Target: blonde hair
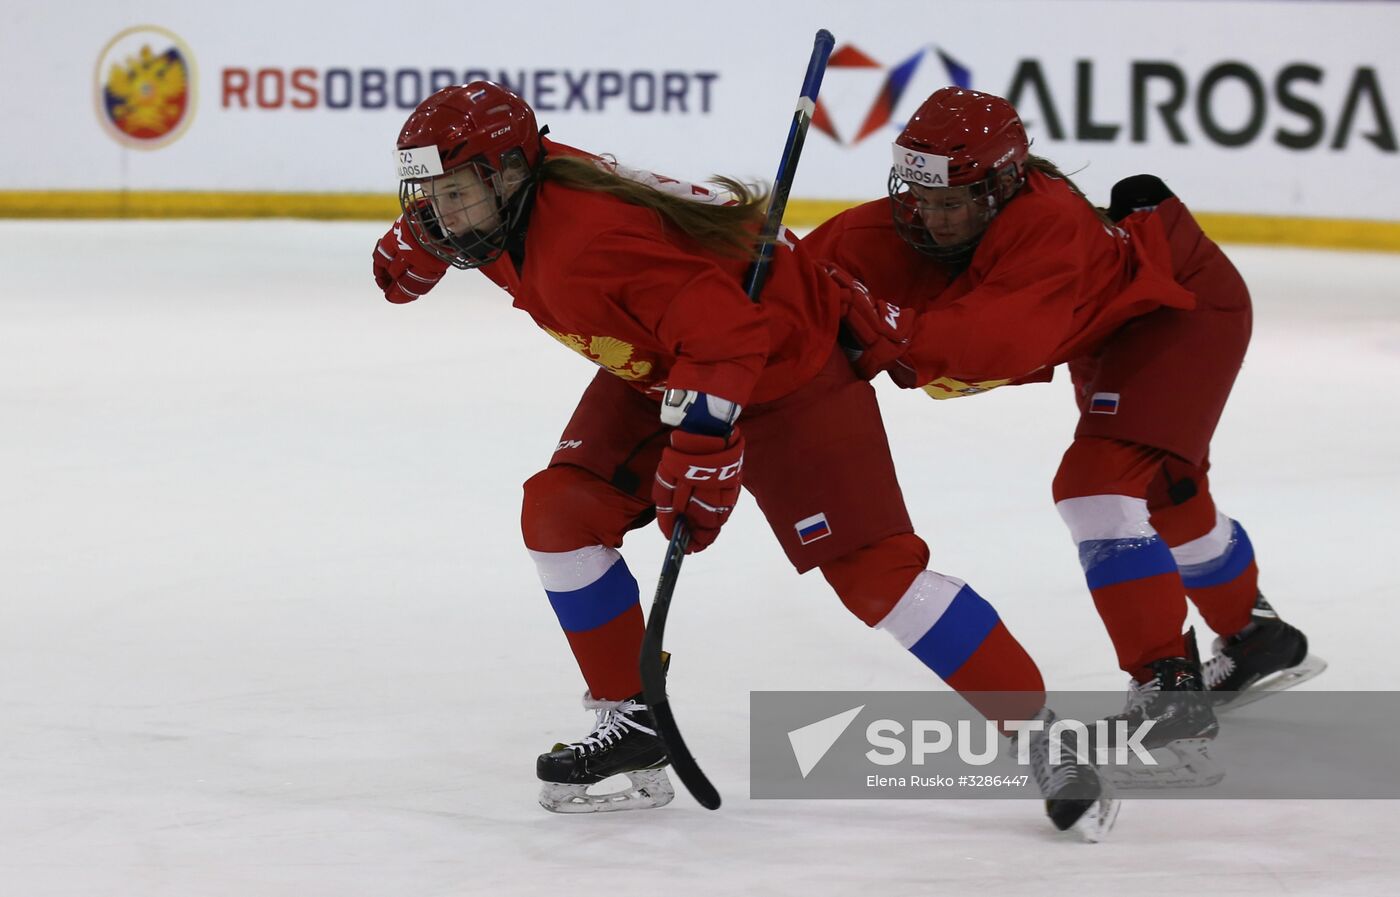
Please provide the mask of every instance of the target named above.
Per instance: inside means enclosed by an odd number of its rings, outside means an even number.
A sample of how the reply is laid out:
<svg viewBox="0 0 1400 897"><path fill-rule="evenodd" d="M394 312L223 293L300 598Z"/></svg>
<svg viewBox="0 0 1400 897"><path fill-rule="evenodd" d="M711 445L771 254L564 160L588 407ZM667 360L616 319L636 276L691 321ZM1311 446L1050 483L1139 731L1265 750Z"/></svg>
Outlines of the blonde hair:
<svg viewBox="0 0 1400 897"><path fill-rule="evenodd" d="M766 212L768 191L727 177L715 176L711 181L733 196L734 201L727 204L694 201L668 193L617 173L615 163L570 156L546 157L539 170L539 181L556 183L570 188L604 193L658 213L663 220L711 252L728 257L752 259L757 257L759 248L758 233Z"/></svg>

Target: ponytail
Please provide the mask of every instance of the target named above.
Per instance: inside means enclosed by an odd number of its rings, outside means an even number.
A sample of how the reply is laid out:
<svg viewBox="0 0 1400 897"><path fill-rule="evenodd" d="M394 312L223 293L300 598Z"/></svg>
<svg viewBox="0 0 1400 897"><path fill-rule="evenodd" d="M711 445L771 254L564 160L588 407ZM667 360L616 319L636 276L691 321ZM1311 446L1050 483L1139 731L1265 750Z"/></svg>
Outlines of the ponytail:
<svg viewBox="0 0 1400 897"><path fill-rule="evenodd" d="M1106 209L1095 206L1069 176L1065 174L1050 160L1034 155L1028 155L1024 166L1026 170L1039 172L1044 175L1064 182L1072 192L1086 203L1103 223L1111 226L1113 222L1108 215Z"/></svg>
<svg viewBox="0 0 1400 897"><path fill-rule="evenodd" d="M764 218L768 201L767 191L727 177L717 176L711 180L733 197L730 202L697 201L666 192L642 181L624 176L613 161L571 156L550 156L543 161L539 173L540 182L553 182L569 188L605 193L632 204L653 210L666 222L711 252L733 258L756 259L758 254L758 231Z"/></svg>

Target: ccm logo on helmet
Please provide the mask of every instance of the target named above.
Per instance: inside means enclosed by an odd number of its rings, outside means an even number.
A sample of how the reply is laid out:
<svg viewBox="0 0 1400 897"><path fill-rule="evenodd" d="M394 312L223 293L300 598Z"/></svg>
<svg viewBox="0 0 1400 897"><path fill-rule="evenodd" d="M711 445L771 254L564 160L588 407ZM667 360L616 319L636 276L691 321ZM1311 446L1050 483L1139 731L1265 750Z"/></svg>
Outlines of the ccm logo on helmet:
<svg viewBox="0 0 1400 897"><path fill-rule="evenodd" d="M893 165L896 175L903 181L927 187L948 187L948 157L928 154L913 150L895 143L893 147Z"/></svg>

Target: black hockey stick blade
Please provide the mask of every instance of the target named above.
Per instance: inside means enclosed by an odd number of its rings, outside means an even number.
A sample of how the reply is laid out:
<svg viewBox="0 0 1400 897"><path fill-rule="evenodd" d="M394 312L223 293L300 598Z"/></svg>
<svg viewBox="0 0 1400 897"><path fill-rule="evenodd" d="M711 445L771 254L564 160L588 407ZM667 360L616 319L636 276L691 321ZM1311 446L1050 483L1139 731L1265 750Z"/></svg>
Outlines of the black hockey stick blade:
<svg viewBox="0 0 1400 897"><path fill-rule="evenodd" d="M671 765L683 784L701 806L711 810L719 809L721 796L694 759L682 737L667 697L662 645L667 616L691 534L681 517L676 523L664 560L641 648L640 671L645 701L652 711L657 724L658 733L666 745Z"/></svg>

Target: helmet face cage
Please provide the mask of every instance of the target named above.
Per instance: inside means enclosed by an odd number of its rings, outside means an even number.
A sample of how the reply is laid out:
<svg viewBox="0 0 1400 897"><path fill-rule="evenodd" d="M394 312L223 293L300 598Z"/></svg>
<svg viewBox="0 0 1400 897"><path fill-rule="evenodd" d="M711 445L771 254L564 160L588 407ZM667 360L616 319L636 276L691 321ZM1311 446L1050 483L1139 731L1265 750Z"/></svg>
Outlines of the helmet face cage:
<svg viewBox="0 0 1400 897"><path fill-rule="evenodd" d="M481 267L498 259L523 225L535 179L521 150L515 149L501 155L501 168L492 167L483 156L436 177L401 181L400 204L413 235L424 249L453 266L464 269Z"/></svg>
<svg viewBox="0 0 1400 897"><path fill-rule="evenodd" d="M949 265L962 268L969 262L988 225L1025 180L1023 174L1012 162L972 184L942 188L921 188L934 197L944 194L951 196L954 192L971 205L973 231L967 238L956 243L938 243L925 226L920 210L929 202L919 199L905 180L891 167L887 185L895 230L904 241L917 251Z"/></svg>

